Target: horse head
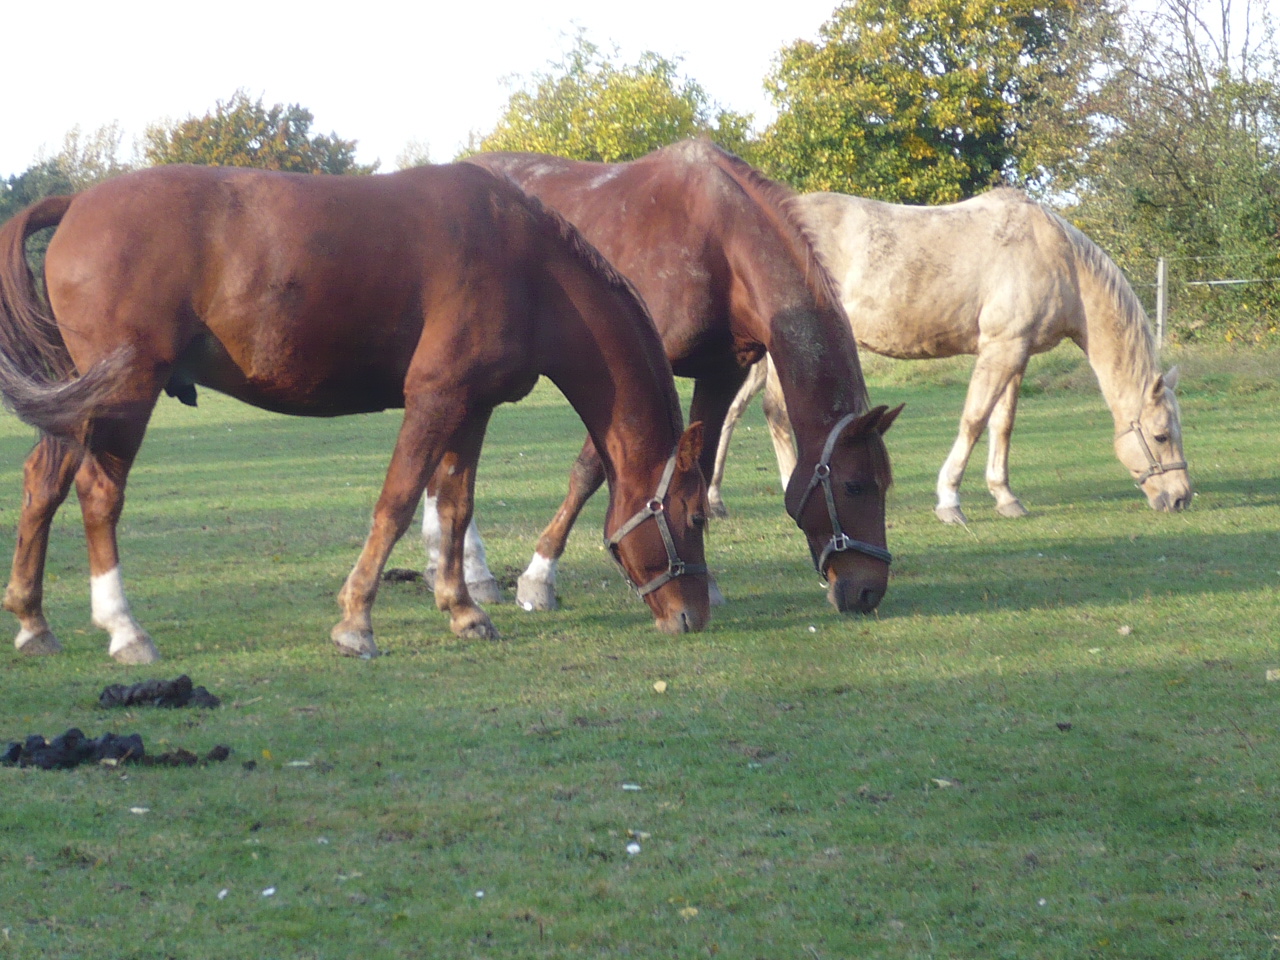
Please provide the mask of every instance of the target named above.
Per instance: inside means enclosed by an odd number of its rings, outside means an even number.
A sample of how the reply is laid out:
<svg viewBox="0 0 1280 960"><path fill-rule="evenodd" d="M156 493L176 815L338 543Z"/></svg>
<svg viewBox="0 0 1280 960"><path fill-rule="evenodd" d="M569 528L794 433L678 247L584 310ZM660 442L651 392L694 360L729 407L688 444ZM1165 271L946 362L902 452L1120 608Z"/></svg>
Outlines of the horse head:
<svg viewBox="0 0 1280 960"><path fill-rule="evenodd" d="M704 436L701 422L691 425L682 435L654 491L630 496L618 495L610 512L610 530L606 544L631 584L650 607L658 629L671 634L701 631L710 617L709 580L704 551L704 534L709 511L705 482L698 462ZM614 522L613 514L630 518Z"/></svg>
<svg viewBox="0 0 1280 960"><path fill-rule="evenodd" d="M1190 506L1192 491L1183 450L1179 409L1174 390L1178 380L1178 368L1174 367L1167 373L1158 375L1142 395L1141 406L1136 415L1115 437L1115 455L1129 471L1153 509L1160 511L1178 511Z"/></svg>
<svg viewBox="0 0 1280 960"><path fill-rule="evenodd" d="M841 612L873 612L886 590L891 556L886 547L885 522L885 499L892 475L882 437L903 409L901 405L891 410L881 405L861 415L849 414L835 425L811 474L795 469L786 490L786 509L806 535L815 567L828 585L828 599Z"/></svg>

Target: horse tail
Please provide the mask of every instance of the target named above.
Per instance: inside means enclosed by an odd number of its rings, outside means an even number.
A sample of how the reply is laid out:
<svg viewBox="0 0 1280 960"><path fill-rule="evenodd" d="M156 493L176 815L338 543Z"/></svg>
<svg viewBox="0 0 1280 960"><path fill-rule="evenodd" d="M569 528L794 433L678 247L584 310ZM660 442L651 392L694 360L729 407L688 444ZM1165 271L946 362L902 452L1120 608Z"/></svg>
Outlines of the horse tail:
<svg viewBox="0 0 1280 960"><path fill-rule="evenodd" d="M0 227L0 391L5 405L24 421L47 433L74 437L87 420L106 409L108 395L127 358L127 351L118 351L93 366L84 376L75 377L76 367L64 343L54 316L43 308L26 257L25 242L35 231L59 225L75 196L50 196L28 207Z"/></svg>

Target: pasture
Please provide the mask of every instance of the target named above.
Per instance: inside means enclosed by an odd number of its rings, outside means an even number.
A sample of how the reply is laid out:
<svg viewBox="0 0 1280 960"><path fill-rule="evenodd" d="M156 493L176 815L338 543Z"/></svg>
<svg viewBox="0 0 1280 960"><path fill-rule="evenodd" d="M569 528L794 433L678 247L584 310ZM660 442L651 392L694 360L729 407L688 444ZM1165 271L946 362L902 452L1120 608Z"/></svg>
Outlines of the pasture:
<svg viewBox="0 0 1280 960"><path fill-rule="evenodd" d="M204 391L197 410L162 401L132 474L120 533L124 575L134 610L165 658L145 669L116 666L89 620L84 536L74 501L58 514L48 563L46 609L66 652L54 658L1 657L0 741L66 730L140 732L150 749L232 747L227 763L184 769L83 767L61 773L0 767L0 958L450 957L1015 958L1256 958L1280 955L1279 739L1280 655L1280 355L1178 353L1185 446L1198 496L1186 514L1154 514L1111 454L1111 417L1073 347L1032 360L1019 413L1014 463L1028 519L997 519L976 465L966 479L967 528L933 519L935 473L953 437L971 361L905 365L865 358L874 402L908 405L886 438L896 471L889 512L893 577L876 617L840 617L825 602L798 531L783 511L772 452L757 404L736 433L723 488L732 517L712 524L706 552L728 601L703 634L663 636L599 545L605 497L591 501L561 565L561 610L532 616L509 604L488 607L501 641L459 641L418 583L384 583L373 615L384 657L366 662L339 657L328 640L338 591L364 540L400 414L313 421L271 415ZM513 581L562 496L583 429L545 382L522 404L497 411L481 462L477 498L491 565ZM98 710L104 685L182 673L223 698L219 710ZM0 545L8 557L31 430L7 415L0 422ZM389 564L420 569L424 553L412 530Z"/></svg>

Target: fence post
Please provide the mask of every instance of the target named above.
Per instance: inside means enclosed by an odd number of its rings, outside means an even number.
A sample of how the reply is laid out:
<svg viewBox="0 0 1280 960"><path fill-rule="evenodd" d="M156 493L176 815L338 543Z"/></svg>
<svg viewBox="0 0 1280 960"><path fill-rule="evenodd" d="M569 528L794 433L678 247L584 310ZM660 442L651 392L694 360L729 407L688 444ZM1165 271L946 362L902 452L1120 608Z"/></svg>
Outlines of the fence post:
<svg viewBox="0 0 1280 960"><path fill-rule="evenodd" d="M1166 260L1162 257L1157 257L1156 297L1156 324L1157 346L1162 348L1164 339L1166 320L1167 298L1166 300L1167 285Z"/></svg>

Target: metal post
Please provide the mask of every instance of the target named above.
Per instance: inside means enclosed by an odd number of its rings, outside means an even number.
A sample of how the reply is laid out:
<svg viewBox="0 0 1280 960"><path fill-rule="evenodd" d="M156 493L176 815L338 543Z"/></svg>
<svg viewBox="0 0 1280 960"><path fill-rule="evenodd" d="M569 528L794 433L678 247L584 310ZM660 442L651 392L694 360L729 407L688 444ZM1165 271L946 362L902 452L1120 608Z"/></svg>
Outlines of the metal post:
<svg viewBox="0 0 1280 960"><path fill-rule="evenodd" d="M1165 333L1167 301L1166 297L1167 291L1167 275L1165 258L1157 257L1156 299L1156 330L1158 347L1162 347Z"/></svg>

